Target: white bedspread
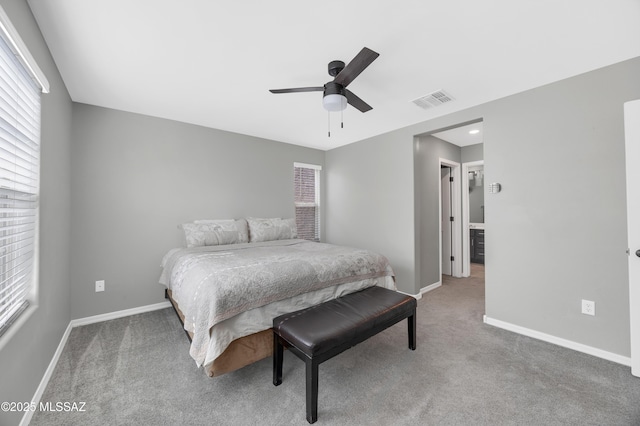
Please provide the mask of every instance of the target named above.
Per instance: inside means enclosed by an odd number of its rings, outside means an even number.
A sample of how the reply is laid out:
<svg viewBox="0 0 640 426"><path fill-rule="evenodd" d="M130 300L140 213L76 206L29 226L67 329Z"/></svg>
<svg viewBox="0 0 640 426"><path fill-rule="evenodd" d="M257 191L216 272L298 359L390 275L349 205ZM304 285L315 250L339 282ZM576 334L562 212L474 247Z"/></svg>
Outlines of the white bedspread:
<svg viewBox="0 0 640 426"><path fill-rule="evenodd" d="M274 316L300 309L374 285L395 288L392 270L385 257L368 251L301 240L282 240L265 243L252 243L185 249L175 249L166 254L162 263L163 271L159 282L172 290L173 297L179 305L185 317L185 328L194 335L190 351L198 366L210 364L235 339L269 328Z"/></svg>

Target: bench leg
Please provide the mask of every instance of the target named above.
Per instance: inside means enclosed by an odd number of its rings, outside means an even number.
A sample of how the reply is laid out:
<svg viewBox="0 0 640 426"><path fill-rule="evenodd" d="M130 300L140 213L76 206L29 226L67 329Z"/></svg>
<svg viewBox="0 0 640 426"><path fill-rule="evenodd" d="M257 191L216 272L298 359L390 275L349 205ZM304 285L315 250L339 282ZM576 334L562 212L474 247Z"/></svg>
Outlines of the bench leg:
<svg viewBox="0 0 640 426"><path fill-rule="evenodd" d="M409 316L407 320L408 322L408 339L409 349L414 350L416 349L416 312L414 311L413 315Z"/></svg>
<svg viewBox="0 0 640 426"><path fill-rule="evenodd" d="M305 360L306 368L306 415L307 421L311 424L317 421L318 386L318 363L312 359L307 360Z"/></svg>
<svg viewBox="0 0 640 426"><path fill-rule="evenodd" d="M278 335L274 334L274 340L273 363L273 383L276 387L282 383L283 355L283 346L280 341Z"/></svg>

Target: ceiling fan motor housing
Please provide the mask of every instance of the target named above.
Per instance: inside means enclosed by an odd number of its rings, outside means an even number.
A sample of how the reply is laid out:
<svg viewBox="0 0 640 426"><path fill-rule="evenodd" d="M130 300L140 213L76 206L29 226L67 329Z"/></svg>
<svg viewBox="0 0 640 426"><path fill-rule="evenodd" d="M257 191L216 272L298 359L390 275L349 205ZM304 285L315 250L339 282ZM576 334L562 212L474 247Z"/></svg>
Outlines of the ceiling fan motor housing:
<svg viewBox="0 0 640 426"><path fill-rule="evenodd" d="M344 96L345 96L345 91L344 87L340 84L333 82L329 82L324 85L324 96L330 95L333 94L338 94Z"/></svg>
<svg viewBox="0 0 640 426"><path fill-rule="evenodd" d="M345 67L345 63L343 61L336 60L332 61L328 64L328 74L334 77L338 75Z"/></svg>

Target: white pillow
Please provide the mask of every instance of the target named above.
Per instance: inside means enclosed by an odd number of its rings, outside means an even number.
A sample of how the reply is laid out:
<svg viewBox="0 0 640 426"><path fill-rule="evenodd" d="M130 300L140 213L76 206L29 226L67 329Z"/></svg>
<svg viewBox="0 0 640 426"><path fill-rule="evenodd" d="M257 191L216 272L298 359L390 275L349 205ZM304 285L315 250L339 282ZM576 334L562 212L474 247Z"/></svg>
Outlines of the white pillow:
<svg viewBox="0 0 640 426"><path fill-rule="evenodd" d="M194 220L193 223L198 224L205 224L216 223L224 225L234 221L236 227L239 234L239 238L238 243L245 243L249 242L249 236L248 225L246 219L239 219L235 220L233 219L221 220L217 220L204 219L200 220Z"/></svg>
<svg viewBox="0 0 640 426"><path fill-rule="evenodd" d="M181 225L185 238L187 248L205 246L209 246L247 242L246 232L244 236L235 220L228 221L214 221L203 223L186 223Z"/></svg>
<svg viewBox="0 0 640 426"><path fill-rule="evenodd" d="M293 239L297 238L297 231L296 224L294 219L266 218L247 218L249 229L250 242L260 242L287 239Z"/></svg>

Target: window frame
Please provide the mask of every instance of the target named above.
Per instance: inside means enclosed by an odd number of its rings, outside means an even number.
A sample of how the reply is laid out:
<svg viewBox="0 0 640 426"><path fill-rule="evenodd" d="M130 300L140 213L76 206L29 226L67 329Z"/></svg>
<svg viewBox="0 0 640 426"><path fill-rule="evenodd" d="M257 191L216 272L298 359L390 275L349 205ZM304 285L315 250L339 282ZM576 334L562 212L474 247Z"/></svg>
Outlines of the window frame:
<svg viewBox="0 0 640 426"><path fill-rule="evenodd" d="M22 73L33 82L34 86L30 90L35 89L38 99L37 136L34 140L37 147L37 163L35 163L37 175L34 179L34 189L33 193L34 203L33 212L34 218L32 259L27 284L29 289L24 297L25 303L0 325L0 350L13 337L38 307L39 277L39 249L40 227L40 202L41 190L40 185L41 179L40 172L41 168L42 138L42 107L43 101L42 94L50 92L50 85L45 75L39 67L3 8L0 5L0 36L17 61Z"/></svg>
<svg viewBox="0 0 640 426"><path fill-rule="evenodd" d="M318 242L321 241L321 186L321 176L322 166L320 165L298 162L294 162L294 214L297 226L298 220L296 210L297 207L316 207L315 232L315 238L308 241L314 241ZM295 200L297 187L295 176L295 168L301 168L314 170L315 174L315 183L314 187L315 193L315 203L302 202L298 202Z"/></svg>

